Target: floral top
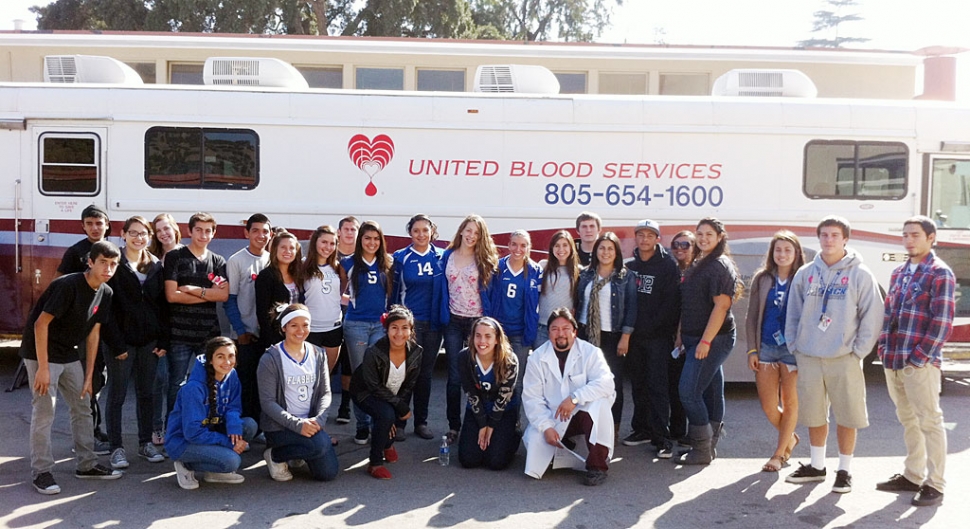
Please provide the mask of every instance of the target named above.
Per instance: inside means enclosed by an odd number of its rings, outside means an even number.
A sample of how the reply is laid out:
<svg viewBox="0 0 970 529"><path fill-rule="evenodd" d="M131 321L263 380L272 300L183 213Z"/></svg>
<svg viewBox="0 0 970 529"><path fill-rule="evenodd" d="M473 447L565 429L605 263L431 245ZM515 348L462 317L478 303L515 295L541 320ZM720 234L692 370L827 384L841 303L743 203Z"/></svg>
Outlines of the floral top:
<svg viewBox="0 0 970 529"><path fill-rule="evenodd" d="M450 312L458 316L473 318L481 317L483 314L479 289L479 272L474 262L460 269L456 266L455 259L450 259L445 272L448 284L449 304Z"/></svg>

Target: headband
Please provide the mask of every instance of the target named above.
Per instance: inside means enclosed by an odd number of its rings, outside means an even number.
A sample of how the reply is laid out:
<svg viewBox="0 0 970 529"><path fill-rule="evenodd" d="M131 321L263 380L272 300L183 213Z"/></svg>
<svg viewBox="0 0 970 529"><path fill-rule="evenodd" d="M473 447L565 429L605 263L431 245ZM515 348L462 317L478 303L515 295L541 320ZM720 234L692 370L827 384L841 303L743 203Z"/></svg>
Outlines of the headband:
<svg viewBox="0 0 970 529"><path fill-rule="evenodd" d="M299 309L288 313L281 318L281 327L285 327L287 323L297 317L305 317L309 321L311 320L311 316L308 310Z"/></svg>

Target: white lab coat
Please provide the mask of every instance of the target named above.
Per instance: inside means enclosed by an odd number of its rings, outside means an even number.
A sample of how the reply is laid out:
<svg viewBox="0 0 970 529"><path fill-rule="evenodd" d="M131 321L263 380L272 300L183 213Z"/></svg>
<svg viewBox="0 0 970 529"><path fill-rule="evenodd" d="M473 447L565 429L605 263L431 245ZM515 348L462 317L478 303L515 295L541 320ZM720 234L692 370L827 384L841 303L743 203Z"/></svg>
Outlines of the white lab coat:
<svg viewBox="0 0 970 529"><path fill-rule="evenodd" d="M561 375L555 349L548 341L533 352L530 356L523 383L523 407L530 424L524 436L527 453L525 473L539 480L554 459L561 450L545 442L544 431L550 427L555 428L562 438L569 423L555 419L555 412L564 399L573 395L579 400L576 411L585 411L591 415L594 424L590 439L591 443L607 446L612 457L614 442L614 427L611 410L615 397L613 376L602 352L598 347L577 338L568 356ZM582 461L569 455L565 460L573 459L575 468L583 469Z"/></svg>

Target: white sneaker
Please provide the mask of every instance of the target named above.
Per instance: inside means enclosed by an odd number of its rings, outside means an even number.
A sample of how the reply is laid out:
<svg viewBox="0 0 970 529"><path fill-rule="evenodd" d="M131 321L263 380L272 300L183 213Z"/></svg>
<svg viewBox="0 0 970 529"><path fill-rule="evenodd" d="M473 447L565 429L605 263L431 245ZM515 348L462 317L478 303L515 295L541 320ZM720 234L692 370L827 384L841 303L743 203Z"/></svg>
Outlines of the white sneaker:
<svg viewBox="0 0 970 529"><path fill-rule="evenodd" d="M199 487L199 483L196 478L194 472L186 468L181 462L176 460L174 463L178 484L182 489L189 490L197 489Z"/></svg>
<svg viewBox="0 0 970 529"><path fill-rule="evenodd" d="M116 448L111 453L110 460L110 464L113 469L125 469L129 467L129 463L126 457L126 453L124 448Z"/></svg>
<svg viewBox="0 0 970 529"><path fill-rule="evenodd" d="M234 472L224 473L204 472L203 477L204 481L212 483L222 483L237 484L245 482L244 476Z"/></svg>
<svg viewBox="0 0 970 529"><path fill-rule="evenodd" d="M271 478L276 481L288 481L293 479L293 476L286 463L277 463L272 460L271 453L272 448L267 448L264 452L264 459L266 462Z"/></svg>

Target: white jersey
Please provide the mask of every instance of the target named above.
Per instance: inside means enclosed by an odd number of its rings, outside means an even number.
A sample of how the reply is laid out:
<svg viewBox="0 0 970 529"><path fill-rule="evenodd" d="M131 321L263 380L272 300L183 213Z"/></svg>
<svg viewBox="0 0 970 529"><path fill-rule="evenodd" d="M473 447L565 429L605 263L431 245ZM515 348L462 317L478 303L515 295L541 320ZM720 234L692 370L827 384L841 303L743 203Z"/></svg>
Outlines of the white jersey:
<svg viewBox="0 0 970 529"><path fill-rule="evenodd" d="M298 362L284 349L284 344L280 343L279 348L282 359L283 372L285 384L284 393L287 410L290 414L300 418L308 418L310 413L313 390L316 385L316 375L317 371L316 358L309 344L304 344L304 357L302 362Z"/></svg>
<svg viewBox="0 0 970 529"><path fill-rule="evenodd" d="M342 319L340 283L340 278L336 271L329 265L323 265L318 267L323 275L322 279L315 276L305 281L305 302L311 314L310 332L327 332L341 326Z"/></svg>

